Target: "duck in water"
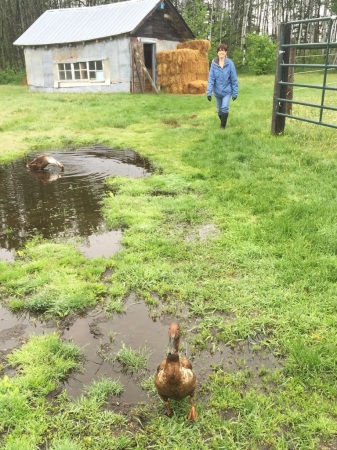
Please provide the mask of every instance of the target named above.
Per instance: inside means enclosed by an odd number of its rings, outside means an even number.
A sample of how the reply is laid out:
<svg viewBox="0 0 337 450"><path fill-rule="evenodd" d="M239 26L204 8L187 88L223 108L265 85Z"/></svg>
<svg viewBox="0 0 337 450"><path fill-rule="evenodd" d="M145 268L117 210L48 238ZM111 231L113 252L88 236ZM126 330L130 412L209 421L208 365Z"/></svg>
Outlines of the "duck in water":
<svg viewBox="0 0 337 450"><path fill-rule="evenodd" d="M58 166L63 172L64 170L64 166L58 161L54 158L43 154L37 157L27 164L26 167L32 170L36 170L36 171L40 170L44 170L48 165L53 165Z"/></svg>

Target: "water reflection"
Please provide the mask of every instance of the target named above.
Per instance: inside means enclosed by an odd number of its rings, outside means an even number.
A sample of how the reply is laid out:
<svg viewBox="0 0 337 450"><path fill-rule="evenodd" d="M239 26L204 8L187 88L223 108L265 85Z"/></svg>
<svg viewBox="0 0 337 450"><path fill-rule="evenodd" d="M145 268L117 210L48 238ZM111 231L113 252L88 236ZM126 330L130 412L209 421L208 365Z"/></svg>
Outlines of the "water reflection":
<svg viewBox="0 0 337 450"><path fill-rule="evenodd" d="M7 251L16 250L24 245L25 241L37 234L47 238L65 235L69 236L73 235L83 237L89 236L96 230L102 228L103 218L100 210L103 195L106 193L105 178L113 176L126 176L135 178L148 176L152 170L150 162L132 150L114 150L101 146L65 151L55 151L48 153L65 165L64 173L53 169L47 171L33 172L26 168L27 162L39 155L35 154L0 167L0 250Z"/></svg>
<svg viewBox="0 0 337 450"><path fill-rule="evenodd" d="M64 172L58 171L60 170L54 172L53 169L44 169L46 170L36 171L30 170L30 175L34 178L40 182L45 184L56 180L62 176Z"/></svg>

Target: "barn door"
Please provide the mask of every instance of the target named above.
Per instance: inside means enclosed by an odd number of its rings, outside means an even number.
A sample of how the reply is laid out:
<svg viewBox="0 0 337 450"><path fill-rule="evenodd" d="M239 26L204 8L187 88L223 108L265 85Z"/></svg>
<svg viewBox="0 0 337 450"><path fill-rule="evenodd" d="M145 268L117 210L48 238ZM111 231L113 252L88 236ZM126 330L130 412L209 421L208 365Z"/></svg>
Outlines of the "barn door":
<svg viewBox="0 0 337 450"><path fill-rule="evenodd" d="M132 42L131 53L132 74L131 93L141 93L145 92L145 76L143 68L144 66L144 56L143 43L139 42Z"/></svg>
<svg viewBox="0 0 337 450"><path fill-rule="evenodd" d="M131 93L143 92L141 93L155 91L158 95L158 90L154 80L155 78L155 45L144 44L140 42L133 42L131 50L132 54L132 72Z"/></svg>

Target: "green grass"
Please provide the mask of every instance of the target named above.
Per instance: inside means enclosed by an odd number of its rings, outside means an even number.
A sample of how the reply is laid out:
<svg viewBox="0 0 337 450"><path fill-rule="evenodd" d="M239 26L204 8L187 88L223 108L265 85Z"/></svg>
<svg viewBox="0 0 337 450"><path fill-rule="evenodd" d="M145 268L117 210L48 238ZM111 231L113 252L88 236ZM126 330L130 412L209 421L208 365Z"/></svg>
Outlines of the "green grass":
<svg viewBox="0 0 337 450"><path fill-rule="evenodd" d="M84 310L104 300L107 289L100 280L109 263L101 259L90 261L83 257L72 243L51 243L46 241L38 240L28 244L25 248L19 251L19 257L14 265L4 265L0 275L0 294L7 299L8 306L13 312L27 311L37 314L43 314L47 317L63 317L74 311Z"/></svg>
<svg viewBox="0 0 337 450"><path fill-rule="evenodd" d="M151 177L140 179L117 178L106 181L111 192L104 200L103 209L108 227L123 227L123 251L106 260L86 260L71 243L35 240L22 249L15 263L0 262L0 299L15 311L26 311L60 317L102 303L110 315L122 311L124 298L133 291L148 305L154 317L160 313L181 316L181 322L196 322L192 333L185 335L193 351L257 339L260 349L270 352L280 359L280 369L262 371L257 375L244 368L229 373L220 367L197 388L198 423L186 423L188 401L175 404L173 419L162 417L163 403L156 397L149 380L142 382L150 397L148 405L139 405L126 417L111 412L106 406L106 397L122 387L103 381L88 388L87 395L74 402L61 394L53 404L47 404L45 397L71 369L66 363L59 371L52 357L44 361L51 366L46 372L38 370L36 360L31 361L16 351L9 355L9 360L21 369L12 376L2 378L0 402L12 405L0 431L0 443L5 450L32 450L47 444L52 450L141 449L313 449L334 448L337 444L336 374L337 358L336 233L337 143L335 130L288 119L284 136L271 136L271 116L274 79L269 76L255 77L241 76L239 99L232 104L226 131L220 132L214 101L210 104L203 96L153 95L31 94L22 86L0 86L2 105L0 113L0 162L4 163L29 152L103 143L112 147L134 149L155 163L156 171ZM134 370L135 350L129 349L124 365ZM108 267L114 269L110 279L104 285L101 278ZM40 341L32 338L30 352L40 347Z"/></svg>
<svg viewBox="0 0 337 450"><path fill-rule="evenodd" d="M86 393L89 398L94 398L101 402L107 399L110 395L119 396L123 391L123 386L119 381L106 378L102 378L97 381L92 383L91 385L86 388Z"/></svg>
<svg viewBox="0 0 337 450"><path fill-rule="evenodd" d="M40 337L32 336L29 341L19 349L13 351L8 358L8 363L16 369L16 377L4 376L0 381L0 434L4 439L5 444L4 448L14 448L18 446L23 433L27 435L26 449L31 448L39 442L48 428L48 406L45 399L47 394L57 388L60 382L66 379L71 371L80 367L79 361L81 354L80 350L73 345L63 343L55 333Z"/></svg>
<svg viewBox="0 0 337 450"><path fill-rule="evenodd" d="M149 350L145 348L143 349L141 348L137 350L127 347L123 344L121 349L117 352L116 356L116 360L121 363L125 371L134 372L138 372L142 371L146 369L149 355Z"/></svg>

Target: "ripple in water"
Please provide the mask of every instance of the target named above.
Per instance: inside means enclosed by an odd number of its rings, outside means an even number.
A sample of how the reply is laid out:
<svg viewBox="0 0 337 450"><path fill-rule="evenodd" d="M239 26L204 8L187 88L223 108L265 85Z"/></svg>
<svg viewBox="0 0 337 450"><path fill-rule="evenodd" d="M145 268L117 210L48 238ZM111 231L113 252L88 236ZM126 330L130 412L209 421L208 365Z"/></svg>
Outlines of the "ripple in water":
<svg viewBox="0 0 337 450"><path fill-rule="evenodd" d="M17 160L9 164L0 166L0 259L10 260L8 256L12 250L16 250L22 247L27 240L38 234L46 238L51 238L61 236L75 236L87 238L92 235L94 231L104 228L104 220L101 212L102 200L107 191L104 181L107 177L122 176L136 178L149 176L153 169L149 161L132 150L114 150L101 146L65 151L56 151L45 153L52 156L64 164L64 173L54 168L38 172L33 172L26 168L26 163L35 158L39 154L32 154L23 159Z"/></svg>

